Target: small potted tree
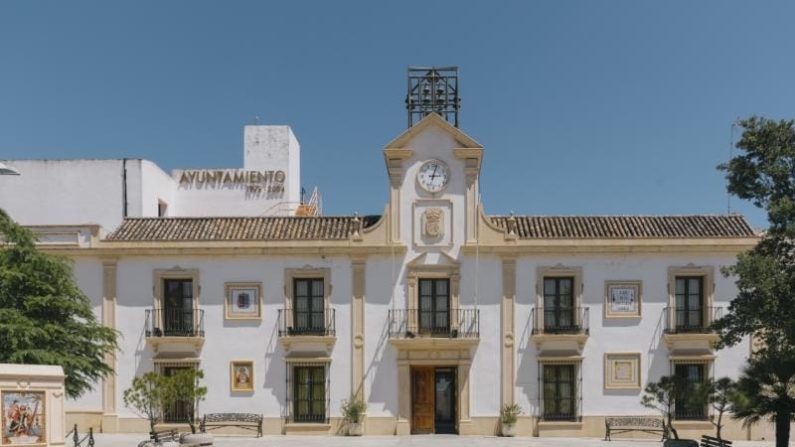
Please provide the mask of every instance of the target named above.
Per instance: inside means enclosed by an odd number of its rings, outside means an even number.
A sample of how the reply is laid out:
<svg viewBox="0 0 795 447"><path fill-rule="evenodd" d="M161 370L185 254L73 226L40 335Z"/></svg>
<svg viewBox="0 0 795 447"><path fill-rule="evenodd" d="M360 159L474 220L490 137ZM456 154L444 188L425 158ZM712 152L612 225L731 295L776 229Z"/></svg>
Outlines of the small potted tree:
<svg viewBox="0 0 795 447"><path fill-rule="evenodd" d="M363 420L367 405L359 396L354 395L342 402L341 409L342 416L347 423L347 432L349 436L363 436Z"/></svg>
<svg viewBox="0 0 795 447"><path fill-rule="evenodd" d="M514 403L515 404L505 404L502 408L500 413L501 429L502 435L506 437L515 437L515 428L519 415L522 414L522 409L518 404Z"/></svg>
<svg viewBox="0 0 795 447"><path fill-rule="evenodd" d="M179 442L184 445L200 445L205 446L212 445L213 441L212 435L208 433L196 433L196 421L199 403L204 400L207 393L207 387L199 386L199 382L204 376L203 371L195 368L187 368L176 371L169 379L170 394L174 403L179 403L188 409L187 414L187 421L191 430L191 434L182 435Z"/></svg>
<svg viewBox="0 0 795 447"><path fill-rule="evenodd" d="M146 418L149 422L150 433L155 433L155 426L160 420L162 409L167 398L169 388L167 382L169 379L154 372L148 372L142 376L134 378L131 387L125 390L123 394L123 399L125 406L132 409L135 413L142 417Z"/></svg>

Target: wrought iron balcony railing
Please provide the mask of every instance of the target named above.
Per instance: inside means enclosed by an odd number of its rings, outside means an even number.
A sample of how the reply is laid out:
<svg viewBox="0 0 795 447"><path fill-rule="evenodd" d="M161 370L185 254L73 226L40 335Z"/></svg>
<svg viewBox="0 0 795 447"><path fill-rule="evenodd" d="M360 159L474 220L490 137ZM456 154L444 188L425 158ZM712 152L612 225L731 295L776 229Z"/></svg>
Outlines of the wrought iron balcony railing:
<svg viewBox="0 0 795 447"><path fill-rule="evenodd" d="M551 334L589 334L589 311L588 307L537 307L531 310L532 330L532 335Z"/></svg>
<svg viewBox="0 0 795 447"><path fill-rule="evenodd" d="M450 309L443 311L437 311L414 309L399 309L397 310L389 310L388 316L389 332L389 338L413 338L419 336L458 338L479 338L479 309Z"/></svg>
<svg viewBox="0 0 795 447"><path fill-rule="evenodd" d="M145 310L145 331L146 337L204 337L204 310L196 309L185 310L179 309L164 309L154 308Z"/></svg>
<svg viewBox="0 0 795 447"><path fill-rule="evenodd" d="M336 336L335 309L326 309L322 311L300 311L293 309L280 309L278 312L279 336L282 337L305 336L319 336L332 337Z"/></svg>
<svg viewBox="0 0 795 447"><path fill-rule="evenodd" d="M665 333L670 334L703 333L712 333L709 327L712 322L722 317L723 307L706 306L693 308L665 307Z"/></svg>

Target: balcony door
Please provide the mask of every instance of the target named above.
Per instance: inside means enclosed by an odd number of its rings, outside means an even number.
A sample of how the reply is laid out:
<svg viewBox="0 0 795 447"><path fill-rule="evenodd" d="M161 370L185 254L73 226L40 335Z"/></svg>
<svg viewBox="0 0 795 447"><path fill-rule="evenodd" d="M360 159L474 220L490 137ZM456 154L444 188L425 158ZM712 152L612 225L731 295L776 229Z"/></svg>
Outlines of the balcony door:
<svg viewBox="0 0 795 447"><path fill-rule="evenodd" d="M321 278L295 278L294 283L293 324L293 333L296 335L324 335L326 331L325 318L325 309L324 280Z"/></svg>
<svg viewBox="0 0 795 447"><path fill-rule="evenodd" d="M450 304L449 279L419 279L419 294L418 298L419 308L419 329L420 333L441 334L448 334L450 331Z"/></svg>
<svg viewBox="0 0 795 447"><path fill-rule="evenodd" d="M577 327L575 319L574 296L573 290L574 278L569 277L544 278L544 326L545 332L551 333L576 331Z"/></svg>
<svg viewBox="0 0 795 447"><path fill-rule="evenodd" d="M678 332L697 332L702 330L704 326L703 321L703 277L676 277L676 292L675 296L676 302L676 328Z"/></svg>
<svg viewBox="0 0 795 447"><path fill-rule="evenodd" d="M194 304L193 289L193 283L192 279L169 279L163 279L163 299L162 318L165 336L189 336L193 334L193 308Z"/></svg>

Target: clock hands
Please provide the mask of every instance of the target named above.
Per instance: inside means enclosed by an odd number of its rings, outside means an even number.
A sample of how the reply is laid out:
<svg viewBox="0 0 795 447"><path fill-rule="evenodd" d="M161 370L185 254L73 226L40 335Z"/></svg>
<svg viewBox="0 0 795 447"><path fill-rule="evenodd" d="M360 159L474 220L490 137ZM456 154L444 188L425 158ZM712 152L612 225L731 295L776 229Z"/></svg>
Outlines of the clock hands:
<svg viewBox="0 0 795 447"><path fill-rule="evenodd" d="M443 163L438 161L433 160L427 162L422 165L418 174L418 180L421 187L430 192L435 193L442 190L447 183L449 174L447 166Z"/></svg>

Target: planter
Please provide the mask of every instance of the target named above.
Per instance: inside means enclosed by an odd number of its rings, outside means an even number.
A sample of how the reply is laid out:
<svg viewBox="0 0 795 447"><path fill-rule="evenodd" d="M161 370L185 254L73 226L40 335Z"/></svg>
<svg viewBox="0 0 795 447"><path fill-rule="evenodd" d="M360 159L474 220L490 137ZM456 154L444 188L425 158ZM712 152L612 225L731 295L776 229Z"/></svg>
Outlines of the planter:
<svg viewBox="0 0 795 447"><path fill-rule="evenodd" d="M348 434L350 436L362 436L363 434L364 429L364 425L362 422L352 423L354 422L349 422L347 426Z"/></svg>
<svg viewBox="0 0 795 447"><path fill-rule="evenodd" d="M507 424L503 423L501 426L501 430L502 436L507 437L514 437L516 434L516 424Z"/></svg>
<svg viewBox="0 0 795 447"><path fill-rule="evenodd" d="M200 447L213 445L213 438L212 434L204 433L198 433L194 434L185 434L180 437L180 446L196 446Z"/></svg>

